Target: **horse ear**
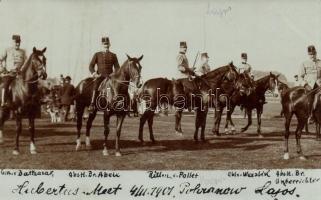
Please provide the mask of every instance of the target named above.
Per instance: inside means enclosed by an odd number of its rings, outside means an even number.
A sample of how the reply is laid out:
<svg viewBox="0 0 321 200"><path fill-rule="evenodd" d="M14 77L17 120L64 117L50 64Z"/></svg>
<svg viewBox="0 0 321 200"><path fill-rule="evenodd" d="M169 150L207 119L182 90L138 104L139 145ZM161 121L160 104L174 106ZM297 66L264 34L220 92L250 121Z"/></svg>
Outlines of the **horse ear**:
<svg viewBox="0 0 321 200"><path fill-rule="evenodd" d="M142 59L143 57L143 55L139 57L138 59L139 63Z"/></svg>
<svg viewBox="0 0 321 200"><path fill-rule="evenodd" d="M281 74L279 74L275 76L277 77L278 79L280 75Z"/></svg>
<svg viewBox="0 0 321 200"><path fill-rule="evenodd" d="M126 55L128 59L129 60L133 59L127 54Z"/></svg>
<svg viewBox="0 0 321 200"><path fill-rule="evenodd" d="M42 53L45 53L46 51L46 46L42 51Z"/></svg>
<svg viewBox="0 0 321 200"><path fill-rule="evenodd" d="M36 47L33 47L33 51L35 54L36 50Z"/></svg>

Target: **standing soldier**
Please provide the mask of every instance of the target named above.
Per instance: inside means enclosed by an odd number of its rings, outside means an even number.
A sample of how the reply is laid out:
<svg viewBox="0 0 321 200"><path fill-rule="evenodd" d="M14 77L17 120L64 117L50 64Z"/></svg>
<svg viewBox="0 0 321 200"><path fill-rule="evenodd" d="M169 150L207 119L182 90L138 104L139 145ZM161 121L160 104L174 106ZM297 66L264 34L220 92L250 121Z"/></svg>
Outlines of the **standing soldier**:
<svg viewBox="0 0 321 200"><path fill-rule="evenodd" d="M61 97L61 104L62 108L65 112L64 121L68 121L68 117L70 110L71 107L74 103L75 88L74 87L71 83L71 78L72 77L68 76L64 78L63 88L62 86L60 93Z"/></svg>
<svg viewBox="0 0 321 200"><path fill-rule="evenodd" d="M211 71L209 64L208 65L209 59L209 57L207 53L205 52L206 53L202 53L201 56L201 61L202 63L198 71L200 72L200 75L206 74Z"/></svg>
<svg viewBox="0 0 321 200"><path fill-rule="evenodd" d="M90 71L94 78L95 78L93 92L92 96L91 103L88 109L89 112L93 112L95 108L94 102L95 100L97 91L100 84L104 79L109 77L114 71L115 70L116 71L120 68L116 54L113 53L109 51L110 46L110 42L108 37L102 37L102 41L101 39L103 50L95 53L90 63L89 68ZM97 65L97 70L95 70L95 65Z"/></svg>
<svg viewBox="0 0 321 200"><path fill-rule="evenodd" d="M301 65L300 74L301 77L303 81L302 85L307 89L310 90L310 89L320 87L321 81L321 60L317 58L317 53L315 48L313 45L309 45L307 49L310 59L306 61ZM311 109L311 111L315 108L317 101L317 99L319 95L315 95L313 105ZM311 113L309 121L310 123L314 123L314 119L312 117L312 111Z"/></svg>
<svg viewBox="0 0 321 200"><path fill-rule="evenodd" d="M251 69L252 71L251 64L250 66L247 62L248 56L247 58L247 53L242 53L241 56L241 61L242 59L241 66L239 68L239 72L248 75L248 77L251 77Z"/></svg>
<svg viewBox="0 0 321 200"><path fill-rule="evenodd" d="M178 70L180 73L178 78L189 78L196 73L194 73L195 68L190 68L189 65L187 57L186 58L187 45L185 41L181 42L180 43L180 49L178 57L177 55Z"/></svg>
<svg viewBox="0 0 321 200"><path fill-rule="evenodd" d="M2 82L3 82L1 94L1 106L5 106L9 104L7 97L7 92L10 84L22 67L26 60L26 51L20 48L21 40L20 35L13 35L12 38L13 45L9 48L5 50L5 51L0 57L0 73L2 77Z"/></svg>

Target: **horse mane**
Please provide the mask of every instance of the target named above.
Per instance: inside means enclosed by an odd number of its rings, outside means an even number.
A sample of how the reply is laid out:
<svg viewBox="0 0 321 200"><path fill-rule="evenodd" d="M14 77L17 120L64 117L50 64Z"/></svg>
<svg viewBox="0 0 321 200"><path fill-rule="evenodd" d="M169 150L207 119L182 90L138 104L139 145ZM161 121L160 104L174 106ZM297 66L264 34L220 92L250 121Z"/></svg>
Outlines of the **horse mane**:
<svg viewBox="0 0 321 200"><path fill-rule="evenodd" d="M21 71L23 75L25 74L31 63L31 61L34 55L34 53L32 53L27 60L23 65L21 68Z"/></svg>
<svg viewBox="0 0 321 200"><path fill-rule="evenodd" d="M227 66L223 66L215 69L201 76L202 78L207 79L215 79L219 76L222 76L223 75L232 68L237 73L238 73L236 69L235 70L235 66L231 65L225 65Z"/></svg>

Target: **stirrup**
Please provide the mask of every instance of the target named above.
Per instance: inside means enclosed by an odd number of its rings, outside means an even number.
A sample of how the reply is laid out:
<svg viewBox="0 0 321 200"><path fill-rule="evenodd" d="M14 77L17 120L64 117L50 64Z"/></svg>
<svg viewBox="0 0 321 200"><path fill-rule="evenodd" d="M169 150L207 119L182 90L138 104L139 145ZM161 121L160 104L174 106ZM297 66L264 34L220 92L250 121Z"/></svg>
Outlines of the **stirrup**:
<svg viewBox="0 0 321 200"><path fill-rule="evenodd" d="M90 104L88 108L88 112L93 113L95 109L95 108L94 104Z"/></svg>

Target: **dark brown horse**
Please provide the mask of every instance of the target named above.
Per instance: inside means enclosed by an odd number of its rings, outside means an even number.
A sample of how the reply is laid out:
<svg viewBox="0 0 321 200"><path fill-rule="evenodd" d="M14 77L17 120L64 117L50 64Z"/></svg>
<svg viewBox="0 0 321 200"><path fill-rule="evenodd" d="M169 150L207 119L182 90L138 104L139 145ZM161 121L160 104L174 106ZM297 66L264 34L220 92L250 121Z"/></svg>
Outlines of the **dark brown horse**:
<svg viewBox="0 0 321 200"><path fill-rule="evenodd" d="M198 131L201 127L201 140L205 140L204 133L205 129L207 112L209 107L217 105L216 100L219 99L223 95L232 93L238 74L233 63L227 65L216 69L191 81L187 79L170 80L163 78L157 78L146 81L140 93L140 100L145 100L147 109L144 112L140 119L139 135L138 139L143 143L143 128L146 121L148 121L150 136L151 141L155 141L153 134L153 119L155 110L162 105L172 105L175 109L175 129L176 133L182 134L181 121L183 109L195 109L196 116L194 138L196 141L198 138Z"/></svg>
<svg viewBox="0 0 321 200"><path fill-rule="evenodd" d="M234 124L231 118L231 116L234 110L236 105L242 105L247 115L248 122L246 126L241 129L242 132L245 132L249 127L252 123L252 110L256 108L257 114L257 133L258 133L260 137L262 137L261 132L261 118L263 111L263 107L265 103L265 92L270 91L274 96L278 95L276 93L278 79L278 75L273 75L275 74L271 73L270 74L259 79L254 82L254 90L250 95L241 97L242 96L236 95L231 100L231 105L230 110L227 114L225 129L226 132L228 132L228 126L229 122L231 123L232 127L232 131L235 131Z"/></svg>
<svg viewBox="0 0 321 200"><path fill-rule="evenodd" d="M89 148L91 147L90 140L90 130L94 119L98 110L104 112L104 133L105 137L103 155L108 156L107 143L107 139L109 132L109 128L110 118L113 114L117 116L116 134L117 132L116 143L116 156L121 156L119 144L120 135L123 122L126 115L130 110L129 109L130 101L128 91L129 83L132 82L138 87L142 84L140 82L141 72L141 68L140 62L143 57L137 58L132 58L127 55L128 59L126 60L118 71L112 74L108 80L104 85L101 92L97 97L95 101L96 103L96 110L92 113L90 113L87 123L86 130L86 147ZM76 97L77 129L77 141L76 150L79 150L81 146L81 139L80 141L82 122L82 117L84 113L84 109L90 105L93 87L94 78L87 78L79 83L76 89Z"/></svg>
<svg viewBox="0 0 321 200"><path fill-rule="evenodd" d="M242 96L246 96L250 95L252 90L253 90L253 86L251 83L250 79L243 73L239 74L238 73L235 81L234 84L227 82L224 83L223 86L230 86L229 90L224 89L224 87L219 90L221 93L219 97L221 97L216 99L215 112L215 120L214 127L212 131L212 132L218 136L220 136L219 130L221 118L221 117L225 107L226 108L227 116L227 117L231 117L229 114L231 109L233 109L233 102L236 99L244 97ZM233 125L232 130L234 127Z"/></svg>
<svg viewBox="0 0 321 200"><path fill-rule="evenodd" d="M278 84L278 90L281 95L281 99L282 107L285 119L285 148L284 159L289 159L288 147L288 143L290 132L290 128L291 120L294 114L296 117L298 122L297 127L295 132L296 140L297 152L300 159L304 160L307 158L303 155L302 151L300 139L301 139L301 134L303 129L307 123L309 117L311 112L314 96L320 90L316 89L311 91L307 91L306 88L298 86L298 87L289 88L286 84L279 81ZM320 119L320 113L317 113L316 109L314 113L317 119ZM319 102L317 108L319 110Z"/></svg>
<svg viewBox="0 0 321 200"><path fill-rule="evenodd" d="M321 91L319 91L316 93L317 97L318 97L316 102L315 103L313 111L313 116L315 120L316 126L316 136L317 140L321 141L321 132L320 128L321 124L321 98L320 94L321 96Z"/></svg>
<svg viewBox="0 0 321 200"><path fill-rule="evenodd" d="M10 102L11 102L9 106L0 107L0 142L3 142L2 135L4 125L5 121L9 118L11 110L15 113L16 123L16 130L15 147L13 151L13 155L19 155L19 137L21 133L22 129L22 118L28 118L29 122L29 130L31 135L30 142L30 154L37 154L34 137L35 133L35 119L40 111L40 100L41 96L40 91L38 85L40 79L46 79L47 76L46 71L46 59L44 55L46 48L42 50L38 50L34 47L32 53L25 63L21 69L21 75L18 75L10 84L10 88L7 94L9 94Z"/></svg>

